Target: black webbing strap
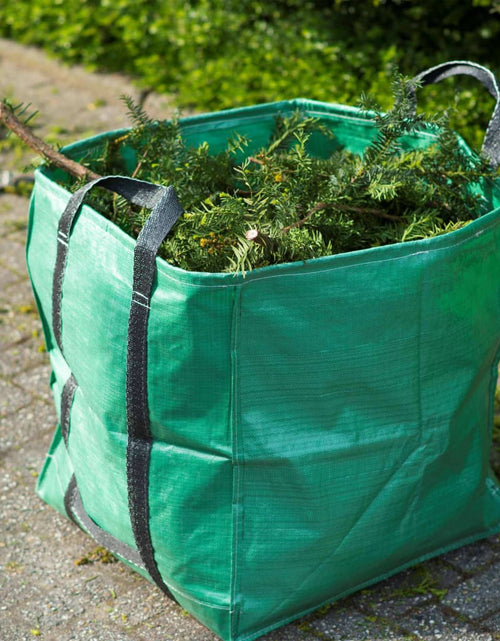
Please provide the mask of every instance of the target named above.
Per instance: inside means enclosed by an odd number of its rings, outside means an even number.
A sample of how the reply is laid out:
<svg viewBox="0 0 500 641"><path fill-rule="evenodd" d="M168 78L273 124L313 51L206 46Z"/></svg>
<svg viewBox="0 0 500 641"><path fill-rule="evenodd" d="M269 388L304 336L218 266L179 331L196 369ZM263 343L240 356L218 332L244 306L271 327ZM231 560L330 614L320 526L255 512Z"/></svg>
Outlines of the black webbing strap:
<svg viewBox="0 0 500 641"><path fill-rule="evenodd" d="M61 399L61 417L60 421L61 427L61 431L66 447L68 447L68 443L71 408L76 390L78 385L74 376L70 375L64 386Z"/></svg>
<svg viewBox="0 0 500 641"><path fill-rule="evenodd" d="M500 166L500 93L496 79L493 73L486 68L470 61L450 61L428 69L418 74L414 79L422 86L437 83L446 78L457 75L468 75L473 77L482 83L496 102L492 116L486 130L482 147L482 151L489 159L494 168ZM413 89L411 96L416 108L416 95Z"/></svg>
<svg viewBox="0 0 500 641"><path fill-rule="evenodd" d="M117 555L142 569L145 569L140 556L136 550L117 539L96 524L88 515L85 510L77 484L75 475L73 474L66 490L64 498L64 505L67 516L77 525L93 537L98 543ZM68 448L71 410L75 393L78 387L75 379L72 374L64 385L61 402L61 416L60 420L61 430L66 447Z"/></svg>
<svg viewBox="0 0 500 641"><path fill-rule="evenodd" d="M162 579L155 561L149 526L149 465L152 442L150 430L147 388L147 327L149 315L149 302L156 274L156 254L163 240L183 211L173 189L126 177L112 176L92 181L73 194L59 222L57 254L53 280L52 303L53 332L59 349L63 354L61 305L63 284L71 232L86 195L95 186L100 186L115 192L139 206L150 208L152 212L138 238L134 255L133 289L128 333L126 392L128 434L127 457L127 471L130 517L137 548L133 549L117 539L98 526L86 513L74 474L71 479L65 494L64 503L68 516L98 542L129 562L147 571L155 583L170 597L174 598ZM64 441L68 447L71 408L78 384L74 376L70 375L64 387L61 400L61 430Z"/></svg>
<svg viewBox="0 0 500 641"><path fill-rule="evenodd" d="M152 444L150 425L147 383L148 356L147 349L148 322L150 307L150 299L156 275L156 254L161 244L175 222L182 213L182 208L178 201L173 189L169 188L155 207L138 237L134 255L133 285L128 330L126 388L128 437L127 454L127 474L130 517L136 544L145 567L153 580L168 595L169 591L163 581L156 564L149 526L149 467Z"/></svg>
<svg viewBox="0 0 500 641"><path fill-rule="evenodd" d="M65 497L65 507L69 508L69 514L71 519L82 529L92 536L96 542L109 550L114 554L131 563L141 569L145 569L138 551L127 545L101 528L90 518L85 510L77 484L75 476L73 475L68 486Z"/></svg>
<svg viewBox="0 0 500 641"><path fill-rule="evenodd" d="M61 404L60 419L61 431L66 448L69 454L69 437L71 410L75 394L78 386L76 380L71 374L65 383L61 397ZM76 481L73 474L64 497L64 505L67 516L78 525L73 514L72 503L72 484L76 486Z"/></svg>

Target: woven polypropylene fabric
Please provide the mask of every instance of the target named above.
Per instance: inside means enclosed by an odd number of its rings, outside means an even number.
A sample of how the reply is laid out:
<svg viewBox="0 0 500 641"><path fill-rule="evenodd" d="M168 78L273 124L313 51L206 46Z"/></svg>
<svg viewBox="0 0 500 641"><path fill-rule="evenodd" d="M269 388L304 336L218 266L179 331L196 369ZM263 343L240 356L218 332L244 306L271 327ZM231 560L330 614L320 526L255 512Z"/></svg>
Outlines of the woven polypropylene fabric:
<svg viewBox="0 0 500 641"><path fill-rule="evenodd" d="M500 348L500 200L490 195L493 211L460 230L436 238L261 269L243 275L184 272L157 258L157 276L149 308L147 373L151 448L149 475L149 525L156 564L166 585L181 605L227 641L250 640L317 607L429 557L500 530L500 489L489 466L494 395ZM65 515L64 493L74 474L84 509L97 526L135 550L127 497L126 350L132 286L134 241L93 209L84 206L74 225L67 254L61 306L63 353L53 337L51 299L59 219L70 197L47 169L38 171L31 204L27 259L53 369L52 385L58 410L64 386L71 374L77 382L65 444L59 427L37 487L43 499ZM374 135L373 123L355 109L299 100L188 118L182 122L185 138L194 144L206 139L216 152L235 130L247 136L256 149L267 142L276 116L298 109L321 118L335 133L335 143L360 153ZM103 144L103 135L72 147L74 156L86 154ZM432 134L423 133L408 142L416 147L428 144ZM326 152L321 141L312 140L318 155Z"/></svg>

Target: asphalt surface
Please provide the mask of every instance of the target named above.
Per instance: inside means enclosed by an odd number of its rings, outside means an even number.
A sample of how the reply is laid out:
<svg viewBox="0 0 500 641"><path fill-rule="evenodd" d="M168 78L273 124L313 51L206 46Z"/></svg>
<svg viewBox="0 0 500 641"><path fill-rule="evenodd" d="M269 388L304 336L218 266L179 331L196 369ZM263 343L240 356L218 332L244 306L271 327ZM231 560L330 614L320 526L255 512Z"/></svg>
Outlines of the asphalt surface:
<svg viewBox="0 0 500 641"><path fill-rule="evenodd" d="M147 641L151 640L216 641L216 637L149 583L118 562L107 563L95 553L96 543L38 499L33 490L57 421L48 384L50 370L26 269L24 251L28 206L27 198L0 190L0 641L20 641L38 637L53 641ZM480 641L500 639L500 536L494 536L417 566L261 638L266 641L358 641L413 640ZM0 96L30 102L42 111L36 125L42 135L68 141L127 124L125 111L118 98L121 93L138 94L126 77L90 74L80 69L67 69L36 51L0 40ZM0 171L21 172L23 163L32 156L0 142ZM168 115L173 103L153 95L146 106L159 116Z"/></svg>

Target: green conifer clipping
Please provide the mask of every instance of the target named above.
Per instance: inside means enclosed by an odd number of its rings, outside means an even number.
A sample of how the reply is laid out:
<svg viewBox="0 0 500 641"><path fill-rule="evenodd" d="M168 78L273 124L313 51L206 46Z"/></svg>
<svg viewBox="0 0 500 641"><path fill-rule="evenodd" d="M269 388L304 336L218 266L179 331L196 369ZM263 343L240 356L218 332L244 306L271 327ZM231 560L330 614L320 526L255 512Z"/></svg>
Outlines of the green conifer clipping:
<svg viewBox="0 0 500 641"><path fill-rule="evenodd" d="M136 158L134 177L160 184L173 185L185 212L161 247L160 255L170 263L187 270L210 272L228 272L245 271L269 265L303 260L377 246L426 238L458 229L487 211L491 206L483 196L483 182L494 180L496 173L486 159L467 150L449 126L447 114L430 119L414 112L409 90L412 80L396 74L393 82L394 108L385 114L363 97L361 108L371 111L377 134L361 156L343 149L333 151L328 158L318 158L310 153L308 144L312 135L331 138L332 134L318 119L297 113L276 119L274 134L266 147L253 155L245 154L249 141L240 135L229 141L224 152L212 155L207 142L192 148L184 142L178 120L155 122L129 98L124 98L133 124L130 132L108 143L102 157L88 165L92 170L102 174L125 173L121 150L124 145L134 150ZM138 235L147 214L117 197L100 195L92 204L134 237ZM435 133L436 141L424 148L408 149L404 137L426 129Z"/></svg>

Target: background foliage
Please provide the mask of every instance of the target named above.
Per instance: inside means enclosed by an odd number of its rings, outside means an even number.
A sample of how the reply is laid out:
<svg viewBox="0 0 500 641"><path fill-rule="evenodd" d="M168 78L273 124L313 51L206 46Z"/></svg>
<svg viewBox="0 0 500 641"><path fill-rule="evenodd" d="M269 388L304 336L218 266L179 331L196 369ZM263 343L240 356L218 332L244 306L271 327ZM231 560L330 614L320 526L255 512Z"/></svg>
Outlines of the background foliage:
<svg viewBox="0 0 500 641"><path fill-rule="evenodd" d="M4 0L0 5L0 35L26 43L39 45L66 61L82 63L91 68L126 72L136 77L142 86L177 94L177 104L182 108L210 110L296 97L355 104L363 91L372 93L384 108L390 107L389 77L392 64L397 64L402 72L412 75L427 67L452 59L470 59L487 65L494 71L500 71L500 48L495 46L500 33L499 0L442 0L438 3L395 0L150 0L146 3L126 0ZM431 111L454 104L455 87L460 86L460 112L454 124L473 145L479 143L494 103L471 79L452 79L444 86L428 88L422 94L422 104Z"/></svg>

